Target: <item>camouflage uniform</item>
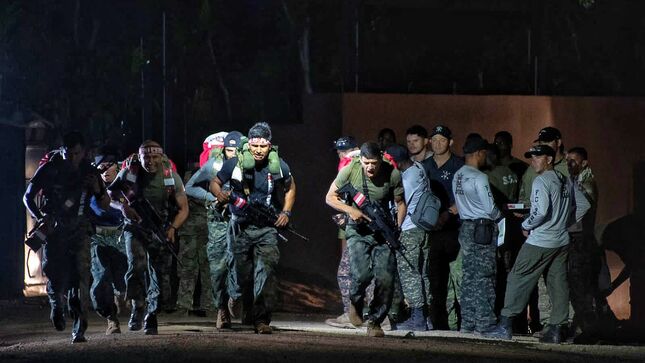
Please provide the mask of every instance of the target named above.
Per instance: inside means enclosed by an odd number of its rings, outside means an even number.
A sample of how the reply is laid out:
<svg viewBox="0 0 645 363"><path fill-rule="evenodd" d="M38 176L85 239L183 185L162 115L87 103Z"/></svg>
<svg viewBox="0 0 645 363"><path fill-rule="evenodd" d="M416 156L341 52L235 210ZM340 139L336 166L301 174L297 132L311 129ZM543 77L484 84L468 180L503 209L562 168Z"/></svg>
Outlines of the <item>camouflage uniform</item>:
<svg viewBox="0 0 645 363"><path fill-rule="evenodd" d="M495 305L496 251L497 244L495 239L497 235L496 230L493 234L493 240L487 245L478 244L474 242L475 222L464 221L460 228L459 240L461 245L460 255L463 259L463 281L461 288L460 304L461 308L461 329L468 331L476 330L483 333L494 327L497 321L494 309Z"/></svg>
<svg viewBox="0 0 645 363"><path fill-rule="evenodd" d="M349 254L349 249L346 247L342 252L342 254L337 273L337 279L341 294L344 307L344 313L348 313L349 309L351 290L351 278ZM372 281L366 290L365 297L365 301L368 305L372 301L374 294L374 282Z"/></svg>
<svg viewBox="0 0 645 363"><path fill-rule="evenodd" d="M212 286L211 290L215 307L220 308L225 308L228 300L227 284L229 286L227 279L229 275L229 266L230 254L228 248L227 232L228 224L216 209L210 207L207 211L208 240L207 249L207 253L210 269L210 279Z"/></svg>
<svg viewBox="0 0 645 363"><path fill-rule="evenodd" d="M346 230L348 241L348 248L350 259L351 282L350 297L352 304L359 308L363 306L366 294L365 290L373 279L375 280L374 297L369 305L369 313L366 319L380 324L385 319L391 306L394 292L394 284L396 269L396 259L389 246L376 240L372 233L359 232L360 226L347 225Z"/></svg>
<svg viewBox="0 0 645 363"><path fill-rule="evenodd" d="M461 310L460 301L462 293L463 267L463 256L461 252L459 252L454 260L449 263L448 290L446 298L446 308L448 315L448 325L451 330L459 330L461 325Z"/></svg>
<svg viewBox="0 0 645 363"><path fill-rule="evenodd" d="M91 269L93 280L90 292L93 306L99 315L105 318L116 317L117 309L115 305L115 296L123 298L126 292L125 283L125 274L127 270L127 260L125 248L125 244L119 241L120 234L122 233L121 229L117 227L103 230L103 227L97 226L97 233L91 237Z"/></svg>
<svg viewBox="0 0 645 363"><path fill-rule="evenodd" d="M200 300L198 306L198 310L204 310L209 311L213 310L212 288L210 279L209 266L209 261L207 257L207 248L208 234L206 212L206 207L201 203L192 198L189 198L189 207L190 213L188 218L182 227L182 238L178 257L184 266L178 265L178 270L179 284L177 296L177 308L184 310L192 310L193 306L193 296L198 276L201 280Z"/></svg>
<svg viewBox="0 0 645 363"><path fill-rule="evenodd" d="M57 329L65 326L56 323L63 317L65 294L71 316L74 320L72 335L73 341L84 341L84 333L87 327L87 314L90 304L89 290L90 276L90 237L93 233L89 218L89 200L87 190L83 190L82 184L85 177L96 171L88 163L82 162L78 169L73 169L71 162L64 160L59 153L51 153L48 161L41 165L31 180L24 198L27 207L32 215L40 219L46 214L57 222L52 232L47 235L46 242L42 248L42 269L47 278L47 292L51 309L51 317ZM37 193L43 199L39 205L33 205Z"/></svg>
<svg viewBox="0 0 645 363"><path fill-rule="evenodd" d="M49 235L43 249L42 269L48 279L47 286L47 292L52 310L63 308L64 297L66 293L71 316L74 320L73 331L83 333L87 326L87 313L89 309L90 261L90 238L92 231L90 223L86 220L81 220L74 222L66 223Z"/></svg>
<svg viewBox="0 0 645 363"><path fill-rule="evenodd" d="M410 308L423 308L428 304L431 298L429 281L427 272L428 266L428 241L427 234L421 228L413 228L402 232L400 239L401 244L404 248L403 252L406 258L410 263L406 262L401 254L397 254L397 262L398 272L405 300Z"/></svg>

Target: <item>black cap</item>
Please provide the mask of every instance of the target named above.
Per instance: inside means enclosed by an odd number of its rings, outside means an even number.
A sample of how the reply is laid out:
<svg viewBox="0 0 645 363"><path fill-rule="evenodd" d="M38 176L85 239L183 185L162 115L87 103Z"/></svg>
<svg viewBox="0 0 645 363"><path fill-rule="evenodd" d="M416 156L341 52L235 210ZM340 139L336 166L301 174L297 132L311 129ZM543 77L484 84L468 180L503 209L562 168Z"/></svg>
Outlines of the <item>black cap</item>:
<svg viewBox="0 0 645 363"><path fill-rule="evenodd" d="M432 137L438 134L443 136L447 138L448 139L452 139L452 134L451 130L447 127L442 125L437 125L432 129L430 137Z"/></svg>
<svg viewBox="0 0 645 363"><path fill-rule="evenodd" d="M343 151L355 148L358 146L356 140L351 136L343 136L334 141L332 149L337 150Z"/></svg>
<svg viewBox="0 0 645 363"><path fill-rule="evenodd" d="M389 155L390 155L393 160L398 163L399 162L406 160L410 160L410 156L408 151L406 147L402 147L404 146L398 144L394 144L387 147L385 152Z"/></svg>
<svg viewBox="0 0 645 363"><path fill-rule="evenodd" d="M119 154L116 148L107 145L100 148L99 152L95 156L93 165L98 166L102 163L107 162L117 162L118 160Z"/></svg>
<svg viewBox="0 0 645 363"><path fill-rule="evenodd" d="M239 131L232 131L228 133L224 139L224 147L234 147L236 148L241 146L241 140L243 136Z"/></svg>
<svg viewBox="0 0 645 363"><path fill-rule="evenodd" d="M556 128L552 127L546 127L542 129L541 129L539 133L538 134L538 138L533 142L550 142L556 140L558 140L562 138L560 131Z"/></svg>
<svg viewBox="0 0 645 363"><path fill-rule="evenodd" d="M464 154L469 154L474 153L481 150L487 150L489 146L488 141L480 136L474 136L472 137L468 137L465 142L462 150L463 150Z"/></svg>
<svg viewBox="0 0 645 363"><path fill-rule="evenodd" d="M549 146L547 145L536 145L532 147L524 154L525 158L531 158L531 156L536 155L536 156L545 155L553 157L555 157L555 150Z"/></svg>

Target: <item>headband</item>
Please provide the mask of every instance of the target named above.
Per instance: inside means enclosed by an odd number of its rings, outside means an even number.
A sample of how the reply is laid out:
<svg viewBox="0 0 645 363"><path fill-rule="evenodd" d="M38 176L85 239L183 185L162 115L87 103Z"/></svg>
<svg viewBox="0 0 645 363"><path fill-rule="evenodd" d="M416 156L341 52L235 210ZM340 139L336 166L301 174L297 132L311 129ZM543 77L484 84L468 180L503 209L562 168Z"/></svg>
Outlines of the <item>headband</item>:
<svg viewBox="0 0 645 363"><path fill-rule="evenodd" d="M265 138L260 137L256 137L254 138L250 138L248 141L249 144L258 145L271 145L271 142Z"/></svg>
<svg viewBox="0 0 645 363"><path fill-rule="evenodd" d="M145 147L140 147L139 150L139 154L163 154L163 150L162 147L158 146L149 146Z"/></svg>

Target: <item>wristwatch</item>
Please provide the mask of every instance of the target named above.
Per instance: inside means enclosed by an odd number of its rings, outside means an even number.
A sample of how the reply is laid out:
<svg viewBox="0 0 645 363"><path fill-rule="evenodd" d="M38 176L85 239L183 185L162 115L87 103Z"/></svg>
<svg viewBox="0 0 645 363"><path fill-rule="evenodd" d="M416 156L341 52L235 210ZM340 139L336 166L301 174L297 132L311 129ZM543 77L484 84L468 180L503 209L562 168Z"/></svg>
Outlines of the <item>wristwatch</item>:
<svg viewBox="0 0 645 363"><path fill-rule="evenodd" d="M284 214L288 217L291 217L292 213L291 211L284 210L279 213Z"/></svg>

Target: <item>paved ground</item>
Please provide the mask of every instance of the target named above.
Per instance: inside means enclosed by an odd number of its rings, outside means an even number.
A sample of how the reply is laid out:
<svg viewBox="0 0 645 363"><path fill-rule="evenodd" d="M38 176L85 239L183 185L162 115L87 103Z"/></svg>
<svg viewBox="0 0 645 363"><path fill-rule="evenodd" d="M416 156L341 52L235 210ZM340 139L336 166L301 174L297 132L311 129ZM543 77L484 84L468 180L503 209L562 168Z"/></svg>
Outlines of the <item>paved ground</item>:
<svg viewBox="0 0 645 363"><path fill-rule="evenodd" d="M41 305L27 305L21 302L0 302L0 362L147 362L222 361L231 362L251 361L264 362L288 361L363 362L414 362L418 361L445 362L474 361L573 362L602 362L645 361L645 346L619 346L603 345L585 346L569 344L549 345L539 343L533 337L521 337L511 342L501 342L453 332L426 332L413 335L400 331L386 332L386 338L366 338L364 329L338 329L326 326L322 321L329 316L313 315L276 314L272 327L276 329L274 335L260 336L253 333L250 327L235 324L232 330L218 331L214 326L213 318L168 315L160 316L160 334L156 336L144 336L142 332L130 332L125 329L123 334L108 336L104 334L105 322L97 316L92 314L85 344L69 345L69 331L55 332L48 320L48 308ZM127 317L121 318L125 326Z"/></svg>

